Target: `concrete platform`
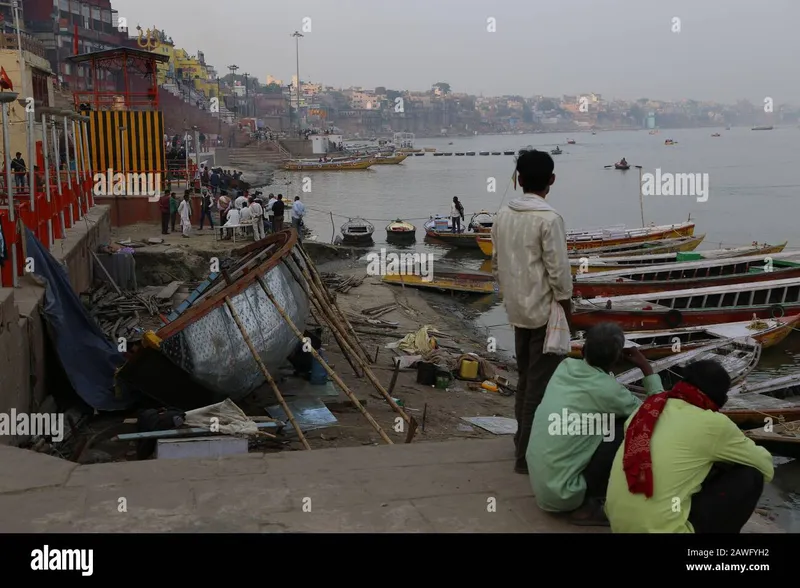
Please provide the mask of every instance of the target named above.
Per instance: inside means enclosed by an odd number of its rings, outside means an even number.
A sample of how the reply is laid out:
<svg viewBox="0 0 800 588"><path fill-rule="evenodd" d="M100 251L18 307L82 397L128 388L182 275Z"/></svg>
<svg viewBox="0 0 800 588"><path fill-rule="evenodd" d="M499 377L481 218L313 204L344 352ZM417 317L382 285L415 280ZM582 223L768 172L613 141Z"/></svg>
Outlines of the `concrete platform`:
<svg viewBox="0 0 800 588"><path fill-rule="evenodd" d="M256 454L212 460L158 460L81 466L14 447L0 447L0 532L522 532L535 533L608 532L607 528L577 528L536 508L527 476L512 473L512 440L504 438L319 450L264 455ZM744 532L783 532L772 523L756 513L746 527Z"/></svg>

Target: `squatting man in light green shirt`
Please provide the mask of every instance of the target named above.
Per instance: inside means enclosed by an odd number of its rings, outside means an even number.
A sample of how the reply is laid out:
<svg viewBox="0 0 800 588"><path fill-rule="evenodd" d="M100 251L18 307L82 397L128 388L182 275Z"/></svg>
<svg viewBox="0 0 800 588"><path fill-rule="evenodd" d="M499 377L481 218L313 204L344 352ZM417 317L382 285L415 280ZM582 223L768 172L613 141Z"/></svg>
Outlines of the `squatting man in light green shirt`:
<svg viewBox="0 0 800 588"><path fill-rule="evenodd" d="M623 439L623 422L640 406L641 401L617 381L610 370L624 356L644 372L643 383L648 395L663 391L660 376L654 375L651 365L636 348L624 349L625 341L623 330L615 323L602 323L588 331L583 349L583 359L567 358L561 362L548 384L542 401L535 414L526 458L535 497L540 509L554 513L569 513L569 521L578 525L608 525L602 506L614 457Z"/></svg>

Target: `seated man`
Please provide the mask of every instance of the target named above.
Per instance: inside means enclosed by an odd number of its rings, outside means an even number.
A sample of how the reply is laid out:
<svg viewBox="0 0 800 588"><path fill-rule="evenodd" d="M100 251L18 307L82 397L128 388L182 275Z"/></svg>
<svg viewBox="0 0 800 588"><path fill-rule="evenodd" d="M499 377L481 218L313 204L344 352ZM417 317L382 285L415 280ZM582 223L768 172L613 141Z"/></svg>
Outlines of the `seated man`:
<svg viewBox="0 0 800 588"><path fill-rule="evenodd" d="M774 471L771 454L745 436L729 418L717 411L727 402L730 378L720 363L703 359L684 368L684 379L670 391L649 397L628 422L624 443L615 457L608 488L606 510L613 532L652 533L739 533L755 509L764 485L772 479Z"/></svg>
<svg viewBox="0 0 800 588"><path fill-rule="evenodd" d="M526 456L531 482L537 503L542 510L557 513L570 513L570 522L581 525L607 525L601 502L605 497L610 470L617 449L622 442L624 421L642 402L617 381L610 370L625 354L643 372L646 391L651 394L663 391L660 378L637 349L624 350L625 339L622 329L614 323L602 323L592 328L587 334L583 350L584 359L568 358L561 362L548 384L542 401L536 411Z"/></svg>
<svg viewBox="0 0 800 588"><path fill-rule="evenodd" d="M240 224L240 211L232 206L228 211L226 221L223 226L224 227L235 227L230 229L224 228L224 234L223 239L227 240L231 238L232 232L236 230ZM222 227L221 231L223 231Z"/></svg>

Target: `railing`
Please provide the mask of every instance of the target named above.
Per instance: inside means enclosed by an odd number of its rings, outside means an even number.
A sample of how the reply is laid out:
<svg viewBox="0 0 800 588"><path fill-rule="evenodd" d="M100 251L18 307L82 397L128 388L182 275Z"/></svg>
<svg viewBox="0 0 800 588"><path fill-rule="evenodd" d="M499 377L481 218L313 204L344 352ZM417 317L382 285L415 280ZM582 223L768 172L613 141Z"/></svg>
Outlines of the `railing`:
<svg viewBox="0 0 800 588"><path fill-rule="evenodd" d="M0 218L6 250L7 258L0 272L0 287L16 287L19 277L25 273L26 261L23 256L26 249L24 227L29 228L48 249L52 248L56 239L65 239L66 230L74 226L94 204L92 179L89 173L52 169L46 179L43 172L36 172L33 200L28 186L29 176L26 172L10 174L10 178L3 172L0 188ZM9 204L7 181L17 182L16 177L24 177L25 186L14 187L13 212ZM50 196L46 193L47 180L49 180Z"/></svg>
<svg viewBox="0 0 800 588"><path fill-rule="evenodd" d="M42 58L46 60L46 51L44 46L41 42L21 33L22 49ZM19 46L16 35L11 33L0 33L0 49L11 49L18 50Z"/></svg>

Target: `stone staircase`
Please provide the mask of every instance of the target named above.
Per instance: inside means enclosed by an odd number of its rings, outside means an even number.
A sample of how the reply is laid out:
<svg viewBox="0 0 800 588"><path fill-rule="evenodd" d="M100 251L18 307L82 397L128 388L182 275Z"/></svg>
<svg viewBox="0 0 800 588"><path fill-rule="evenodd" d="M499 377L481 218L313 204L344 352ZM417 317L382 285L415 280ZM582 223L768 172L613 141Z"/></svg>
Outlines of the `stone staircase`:
<svg viewBox="0 0 800 588"><path fill-rule="evenodd" d="M244 147L231 148L228 153L229 167L239 169L264 169L266 166L277 167L285 161L290 158L289 154L275 142L263 141L259 144L254 142Z"/></svg>

